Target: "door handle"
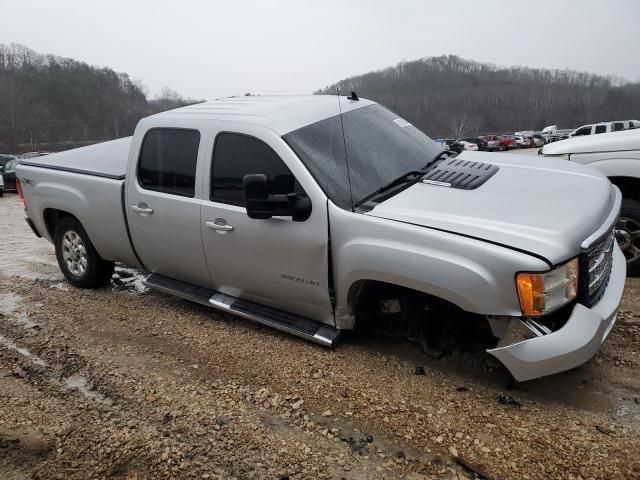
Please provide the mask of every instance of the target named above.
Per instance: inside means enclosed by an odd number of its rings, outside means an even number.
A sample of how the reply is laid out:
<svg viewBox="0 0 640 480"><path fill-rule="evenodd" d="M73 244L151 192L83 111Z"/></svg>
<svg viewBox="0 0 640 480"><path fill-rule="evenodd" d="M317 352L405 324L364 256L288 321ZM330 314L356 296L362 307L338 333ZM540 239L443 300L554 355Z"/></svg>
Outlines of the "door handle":
<svg viewBox="0 0 640 480"><path fill-rule="evenodd" d="M146 203L138 203L140 204L135 204L131 205L132 210L133 210L138 213L143 214L151 214L153 213L153 209L149 207Z"/></svg>
<svg viewBox="0 0 640 480"><path fill-rule="evenodd" d="M234 230L234 227L226 222L226 220L222 219L217 219L214 221L205 221L207 227L216 231L216 233L225 234Z"/></svg>

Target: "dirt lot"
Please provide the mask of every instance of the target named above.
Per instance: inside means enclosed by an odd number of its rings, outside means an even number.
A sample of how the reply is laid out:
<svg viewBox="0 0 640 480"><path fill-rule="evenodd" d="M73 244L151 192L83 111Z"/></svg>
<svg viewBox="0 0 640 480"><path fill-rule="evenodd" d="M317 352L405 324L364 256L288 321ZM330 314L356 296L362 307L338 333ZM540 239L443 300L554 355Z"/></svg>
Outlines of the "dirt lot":
<svg viewBox="0 0 640 480"><path fill-rule="evenodd" d="M333 351L172 297L144 290L138 272L119 267L110 287L86 292L66 285L57 269L51 245L34 237L24 222L15 194L7 194L0 203L0 479L168 478L281 479L474 478L452 459L456 453L497 479L544 478L640 478L640 313L638 281L629 279L622 312L606 344L593 360L573 371L506 389L508 377L501 368L490 367L484 355L449 355L437 361L422 354L412 343L389 343L348 336Z"/></svg>

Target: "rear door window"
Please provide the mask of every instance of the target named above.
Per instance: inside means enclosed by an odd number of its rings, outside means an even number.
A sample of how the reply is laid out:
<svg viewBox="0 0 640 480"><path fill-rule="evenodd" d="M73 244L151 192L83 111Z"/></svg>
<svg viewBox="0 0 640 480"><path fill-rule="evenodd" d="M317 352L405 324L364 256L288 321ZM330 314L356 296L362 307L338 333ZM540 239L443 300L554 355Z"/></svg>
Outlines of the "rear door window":
<svg viewBox="0 0 640 480"><path fill-rule="evenodd" d="M612 126L612 131L617 131L624 130L625 127L624 126L623 122L614 122Z"/></svg>
<svg viewBox="0 0 640 480"><path fill-rule="evenodd" d="M200 134L197 130L170 128L158 128L148 131L145 136L141 150L138 167L138 177L141 187L148 190L189 197L193 197L195 192L195 183L197 159L200 140Z"/></svg>
<svg viewBox="0 0 640 480"><path fill-rule="evenodd" d="M606 132L607 130L606 125L596 125L595 128L595 134L607 133Z"/></svg>

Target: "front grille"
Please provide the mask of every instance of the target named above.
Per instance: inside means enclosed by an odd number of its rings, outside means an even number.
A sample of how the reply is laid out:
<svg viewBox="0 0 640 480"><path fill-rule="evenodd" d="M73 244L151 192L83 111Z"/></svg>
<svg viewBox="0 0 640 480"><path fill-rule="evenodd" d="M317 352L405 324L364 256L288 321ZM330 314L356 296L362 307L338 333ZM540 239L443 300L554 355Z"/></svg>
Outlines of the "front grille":
<svg viewBox="0 0 640 480"><path fill-rule="evenodd" d="M580 255L579 276L579 302L586 306L590 307L598 302L604 293L608 283L612 266L612 260L615 238L612 228L609 232L596 242L585 252Z"/></svg>

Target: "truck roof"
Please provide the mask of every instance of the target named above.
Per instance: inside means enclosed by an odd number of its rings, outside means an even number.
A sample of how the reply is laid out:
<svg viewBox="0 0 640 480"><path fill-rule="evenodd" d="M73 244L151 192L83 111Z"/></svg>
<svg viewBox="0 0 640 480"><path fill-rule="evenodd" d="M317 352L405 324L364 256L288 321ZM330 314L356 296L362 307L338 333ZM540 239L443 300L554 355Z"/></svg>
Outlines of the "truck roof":
<svg viewBox="0 0 640 480"><path fill-rule="evenodd" d="M205 122L212 121L245 122L270 128L281 135L339 114L340 108L337 95L307 95L305 96L254 96L227 98L188 106L156 114L142 119L139 123L160 123L180 126L180 120ZM124 179L126 172L132 137L128 137L22 161L23 165L34 166L115 179ZM342 112L347 112L362 107L375 104L367 99L351 100L345 97L340 97Z"/></svg>
<svg viewBox="0 0 640 480"><path fill-rule="evenodd" d="M218 120L251 123L269 128L282 135L302 127L339 114L340 108L337 95L310 95L282 96L250 96L226 98L192 105L152 115L142 121L158 119L185 119ZM375 103L366 99L350 100L345 97L340 97L342 113Z"/></svg>

